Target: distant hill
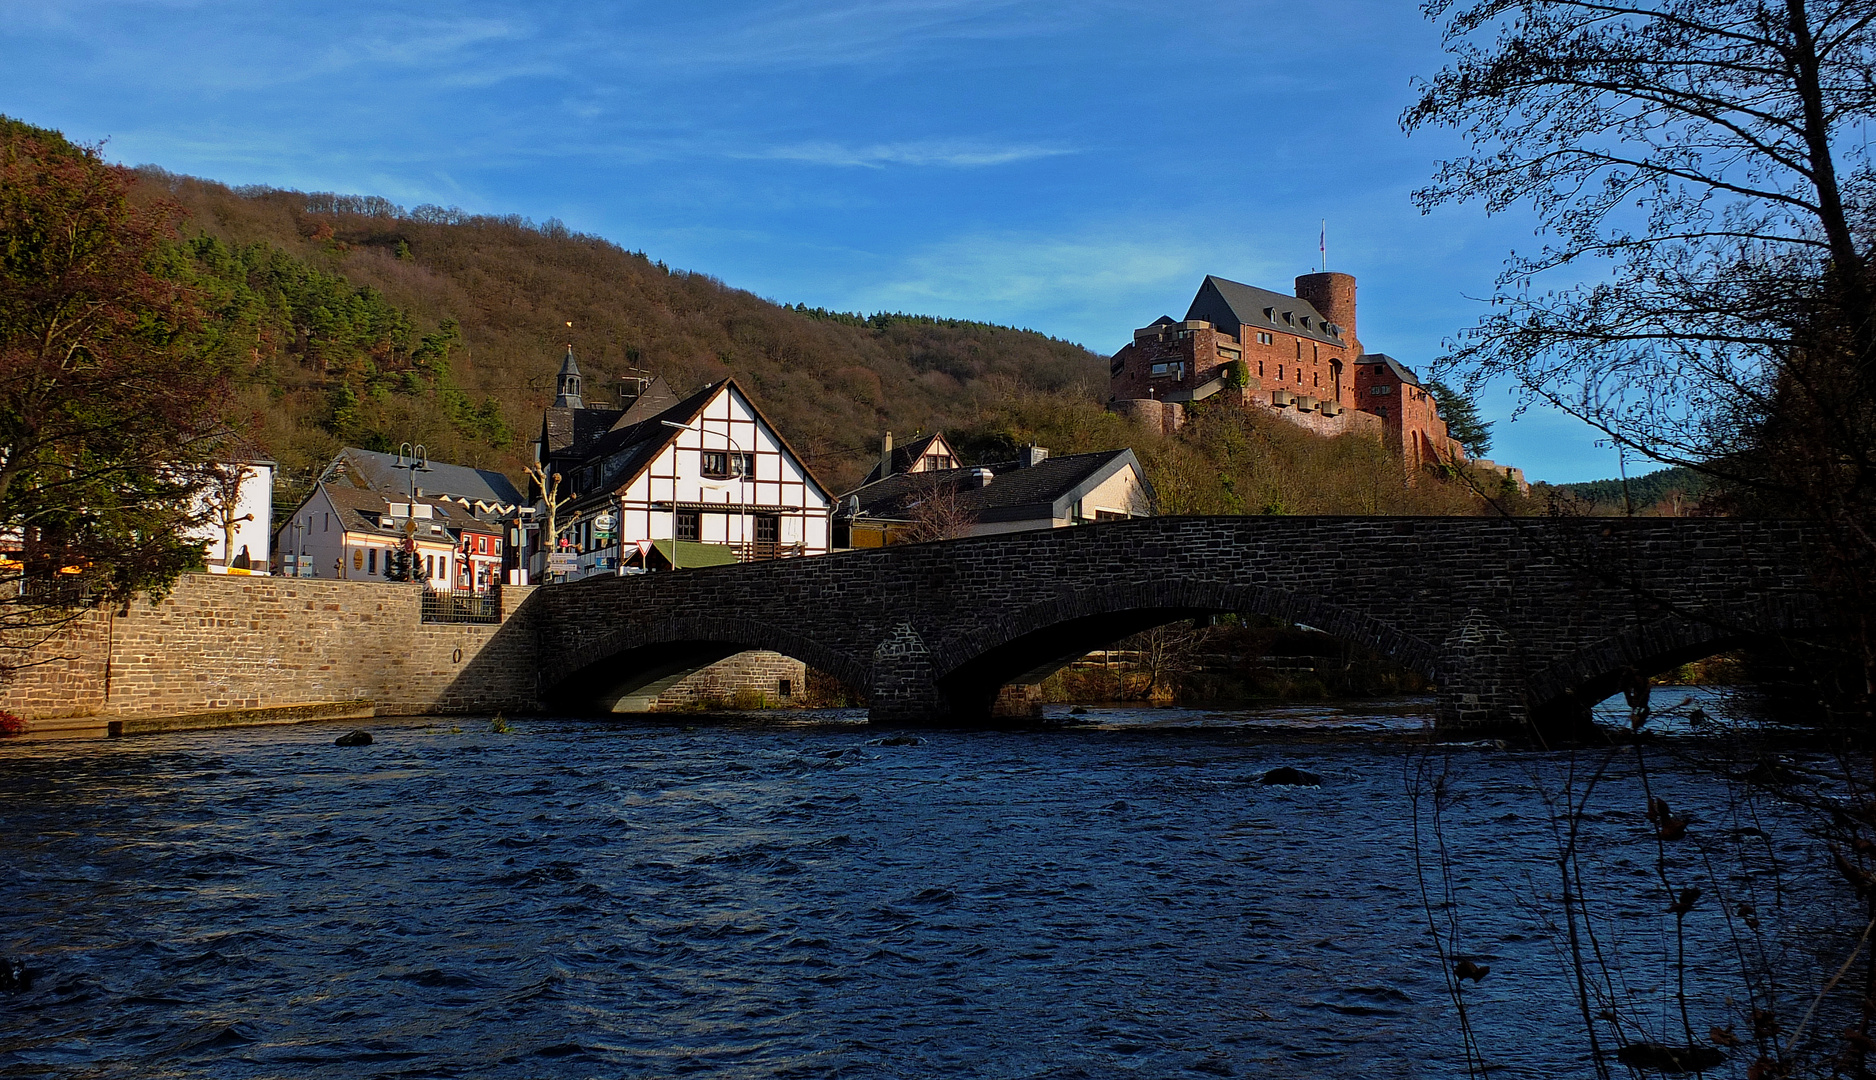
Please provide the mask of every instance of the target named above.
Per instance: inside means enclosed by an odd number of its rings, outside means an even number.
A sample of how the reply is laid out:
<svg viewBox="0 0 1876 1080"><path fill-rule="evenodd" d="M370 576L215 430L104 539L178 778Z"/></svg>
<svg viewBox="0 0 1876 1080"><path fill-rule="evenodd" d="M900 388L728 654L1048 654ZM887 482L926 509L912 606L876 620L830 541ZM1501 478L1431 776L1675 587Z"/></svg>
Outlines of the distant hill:
<svg viewBox="0 0 1876 1080"><path fill-rule="evenodd" d="M589 404L612 398L619 380L638 368L663 376L680 393L726 375L736 375L826 482L838 489L855 483L875 456L880 432L968 428L1013 393L1033 391L1105 399L1106 359L1072 343L1011 327L899 314L857 315L781 305L559 225L426 206L407 211L381 199L226 186L145 167L142 191L178 200L190 213L178 258L221 302L231 348L240 352L252 375L236 411L299 486L343 444L393 450L403 441L423 442L436 457L519 474L569 341L581 362Z"/></svg>
<svg viewBox="0 0 1876 1080"><path fill-rule="evenodd" d="M1708 478L1690 469L1676 467L1658 470L1625 480L1611 479L1552 486L1554 490L1566 493L1597 511L1608 513L1624 513L1631 504L1637 514L1659 512L1678 495L1687 503L1697 502L1707 489Z"/></svg>
<svg viewBox="0 0 1876 1080"><path fill-rule="evenodd" d="M899 313L845 313L775 303L560 225L425 206L407 210L378 198L231 187L144 167L142 195L174 199L189 213L169 271L196 284L212 303L216 340L245 374L228 416L281 464L276 511L289 509L343 444L394 452L403 442L422 443L436 459L506 471L519 481L568 341L580 359L588 404L611 400L620 379L640 371L661 375L680 393L729 374L738 378L825 482L837 492L856 484L876 458L879 434L945 430L969 459L1005 459L1030 442L1064 453L1132 446L1143 463L1163 514L1470 514L1493 512L1467 484L1427 476L1407 485L1379 441L1356 436L1328 440L1272 418L1220 404L1191 407L1186 428L1168 437L1106 412L1107 359L1076 344L1011 327ZM1536 512L1542 504L1515 500L1511 513Z"/></svg>

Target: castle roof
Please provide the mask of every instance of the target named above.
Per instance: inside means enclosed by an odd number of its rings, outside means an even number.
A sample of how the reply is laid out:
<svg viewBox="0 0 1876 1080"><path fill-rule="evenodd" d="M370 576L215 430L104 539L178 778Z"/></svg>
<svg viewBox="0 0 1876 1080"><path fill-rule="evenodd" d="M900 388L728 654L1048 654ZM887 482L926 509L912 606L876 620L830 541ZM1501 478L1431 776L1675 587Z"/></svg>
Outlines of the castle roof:
<svg viewBox="0 0 1876 1080"><path fill-rule="evenodd" d="M1412 370L1387 354L1379 353L1367 353L1358 358L1357 363L1386 366L1403 384L1418 387L1424 386Z"/></svg>
<svg viewBox="0 0 1876 1080"><path fill-rule="evenodd" d="M1239 336L1243 326L1275 330L1328 344L1346 347L1348 342L1328 331L1329 322L1308 300L1209 275L1203 282L1186 315L1186 320L1203 320Z"/></svg>

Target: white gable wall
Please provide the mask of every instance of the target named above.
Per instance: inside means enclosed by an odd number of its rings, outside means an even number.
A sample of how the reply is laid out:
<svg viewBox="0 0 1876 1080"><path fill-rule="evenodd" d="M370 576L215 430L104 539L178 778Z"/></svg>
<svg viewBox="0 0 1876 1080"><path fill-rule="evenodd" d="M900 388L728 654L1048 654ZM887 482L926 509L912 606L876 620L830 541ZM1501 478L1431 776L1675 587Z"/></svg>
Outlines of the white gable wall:
<svg viewBox="0 0 1876 1080"><path fill-rule="evenodd" d="M673 432L675 438L653 461L616 492L609 508L587 506L563 530L581 547L581 573L610 570L621 552L629 559L638 540L675 540L678 512L697 511L701 542L732 545L756 541L756 514L776 516L778 545L800 545L803 555L825 554L829 549L831 497L816 486L801 463L786 450L777 434L761 421L747 399L726 384L710 399L688 430ZM754 476L717 479L702 475L702 454L710 451L754 455ZM588 533L602 509L617 516L615 543L587 542Z"/></svg>

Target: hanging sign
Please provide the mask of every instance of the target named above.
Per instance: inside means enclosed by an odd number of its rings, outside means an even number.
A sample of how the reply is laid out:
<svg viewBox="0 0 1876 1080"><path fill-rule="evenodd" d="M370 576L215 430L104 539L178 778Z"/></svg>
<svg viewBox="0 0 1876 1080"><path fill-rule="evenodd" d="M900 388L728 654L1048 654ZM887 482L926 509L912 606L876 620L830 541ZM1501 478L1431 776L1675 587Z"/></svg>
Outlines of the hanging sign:
<svg viewBox="0 0 1876 1080"><path fill-rule="evenodd" d="M603 531L609 531L613 528L615 521L614 516L609 513L601 513L595 519L594 523L596 528Z"/></svg>

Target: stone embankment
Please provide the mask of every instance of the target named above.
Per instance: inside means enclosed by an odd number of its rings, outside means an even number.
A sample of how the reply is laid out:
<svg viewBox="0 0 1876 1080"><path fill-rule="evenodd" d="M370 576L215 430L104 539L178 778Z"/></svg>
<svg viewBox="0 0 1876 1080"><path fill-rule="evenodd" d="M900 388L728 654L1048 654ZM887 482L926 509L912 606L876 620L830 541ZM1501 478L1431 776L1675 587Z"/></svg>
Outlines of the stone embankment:
<svg viewBox="0 0 1876 1080"><path fill-rule="evenodd" d="M0 708L26 719L29 734L68 729L102 729L115 734L175 729L400 714L489 711L527 707L535 701L535 635L518 613L532 588L510 587L503 591L500 622L493 624L427 623L422 620L420 585L190 574L167 597L90 611L32 654L0 691Z"/></svg>

